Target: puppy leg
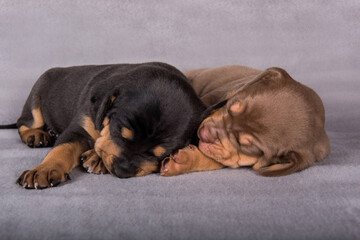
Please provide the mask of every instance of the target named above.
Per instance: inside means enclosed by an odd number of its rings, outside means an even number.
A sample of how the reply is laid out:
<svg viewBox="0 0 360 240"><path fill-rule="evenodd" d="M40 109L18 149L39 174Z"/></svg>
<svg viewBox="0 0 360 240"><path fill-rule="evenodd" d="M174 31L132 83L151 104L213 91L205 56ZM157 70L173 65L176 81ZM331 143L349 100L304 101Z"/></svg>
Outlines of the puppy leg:
<svg viewBox="0 0 360 240"><path fill-rule="evenodd" d="M160 175L165 176L173 176L178 175L189 172L213 170L224 168L225 166L210 158L204 155L196 146L192 145L188 145L188 146L178 151L178 152L163 160L162 164L161 169Z"/></svg>
<svg viewBox="0 0 360 240"><path fill-rule="evenodd" d="M57 185L70 179L69 174L73 168L80 164L80 155L92 146L89 145L90 140L87 133L81 128L73 128L70 126L59 138L56 143L56 145L47 155L40 165L30 170L24 171L17 180L17 183L25 188L30 189L34 188L39 189L57 186Z"/></svg>
<svg viewBox="0 0 360 240"><path fill-rule="evenodd" d="M49 133L44 131L45 122L44 121L43 116L41 111L40 102L37 98L33 97L30 95L23 109L22 114L17 123L19 134L21 139L27 146L32 147L45 147L53 145L53 137Z"/></svg>

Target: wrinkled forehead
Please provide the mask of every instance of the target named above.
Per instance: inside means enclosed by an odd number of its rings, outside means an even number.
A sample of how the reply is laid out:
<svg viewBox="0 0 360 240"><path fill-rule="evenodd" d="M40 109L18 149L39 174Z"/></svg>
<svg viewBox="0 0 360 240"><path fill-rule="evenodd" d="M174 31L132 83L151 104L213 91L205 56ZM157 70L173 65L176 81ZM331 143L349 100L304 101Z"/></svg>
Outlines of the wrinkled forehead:
<svg viewBox="0 0 360 240"><path fill-rule="evenodd" d="M223 111L226 111L231 121L233 127L240 126L262 134L278 134L282 133L284 134L292 129L301 129L301 131L305 131L306 125L311 117L316 113L312 106L308 106L308 105L302 96L285 88L272 91L267 91L252 96L240 97L229 100Z"/></svg>
<svg viewBox="0 0 360 240"><path fill-rule="evenodd" d="M266 71L257 77L240 89L236 91L230 91L225 105L221 107L216 111L212 111L212 116L215 117L220 114L234 118L240 118L244 120L244 116L246 116L248 121L258 121L263 118L270 118L274 120L281 118L285 118L290 114L297 111L304 111L308 105L309 91L301 84L293 80L286 74L277 69Z"/></svg>
<svg viewBox="0 0 360 240"><path fill-rule="evenodd" d="M278 79L262 77L248 84L243 88L238 91L232 96L228 99L227 104L228 110L235 102L241 102L245 107L251 105L262 106L266 106L271 108L271 106L284 107L290 106L292 104L303 104L305 100L304 98L307 94L307 89L297 82L291 79Z"/></svg>

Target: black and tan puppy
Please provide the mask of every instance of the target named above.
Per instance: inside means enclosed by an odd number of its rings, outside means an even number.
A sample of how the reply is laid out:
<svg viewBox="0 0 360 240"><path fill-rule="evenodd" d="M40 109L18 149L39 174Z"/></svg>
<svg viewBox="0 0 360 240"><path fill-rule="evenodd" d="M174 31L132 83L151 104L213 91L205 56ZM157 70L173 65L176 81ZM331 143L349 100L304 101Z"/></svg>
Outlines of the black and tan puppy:
<svg viewBox="0 0 360 240"><path fill-rule="evenodd" d="M200 116L205 107L199 99L184 75L175 68L167 64L161 63L144 63L142 64L128 64L89 66L82 66L50 69L43 74L35 84L26 102L17 124L21 140L30 147L55 146L48 154L39 166L23 172L17 182L25 188L44 188L57 185L67 180L72 169L80 164L80 155L90 149L95 148L96 152L102 159L100 167L118 177L123 178L145 175L157 170L159 161L177 149L188 144L201 121Z"/></svg>
<svg viewBox="0 0 360 240"><path fill-rule="evenodd" d="M322 160L329 154L330 148L328 137L325 131L325 113L323 104L319 96L310 88L292 79L285 70L278 68L270 68L264 71L254 69L243 66L233 65L209 69L202 69L190 71L185 74L200 97L207 106L217 104L210 115L201 124L198 131L198 136L200 140L198 147L191 145L174 154L163 162L161 173L165 177L194 171L211 170L226 167L236 168L242 166L250 166L262 176L278 176L285 175L308 168L316 162Z"/></svg>

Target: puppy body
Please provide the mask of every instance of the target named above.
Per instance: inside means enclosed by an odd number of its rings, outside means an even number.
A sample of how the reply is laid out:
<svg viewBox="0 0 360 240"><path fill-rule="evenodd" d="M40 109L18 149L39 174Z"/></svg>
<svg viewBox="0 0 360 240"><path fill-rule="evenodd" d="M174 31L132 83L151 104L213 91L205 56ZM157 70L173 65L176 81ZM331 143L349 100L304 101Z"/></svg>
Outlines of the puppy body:
<svg viewBox="0 0 360 240"><path fill-rule="evenodd" d="M210 116L204 120L198 130L198 135L200 139L199 148L204 156L197 159L190 154L185 155L190 159L211 163L214 160L226 166L234 168L241 166L251 166L260 174L264 176L277 176L286 175L309 167L316 161L321 161L327 156L330 150L329 140L324 128L325 122L325 112L321 99L313 90L292 79L285 70L278 68L271 68L264 71L257 70L242 66L234 65L217 68L193 70L185 73L197 93L208 107L222 102L222 106L217 109L209 108L213 111ZM165 176L176 175L184 172L180 166L173 171L172 165L177 163L173 161L168 161L162 172L167 169ZM189 151L186 147L183 151Z"/></svg>
<svg viewBox="0 0 360 240"><path fill-rule="evenodd" d="M54 146L41 164L30 171L26 171L18 178L18 183L26 188L42 188L56 185L67 180L71 170L80 163L80 154L95 147L96 152L102 157L104 166L99 167L119 177L128 177L147 174L157 169L157 163L165 156L189 143L200 121L201 113L205 108L183 74L170 65L162 63L145 63L143 64L126 64L91 66L83 66L51 69L44 73L35 84L26 102L17 124L22 141L31 147Z"/></svg>
<svg viewBox="0 0 360 240"><path fill-rule="evenodd" d="M207 107L209 107L228 99L232 97L237 92L243 88L246 84L254 80L257 76L263 72L263 71L251 68L244 66L234 65L225 66L214 68L206 68L191 70L184 73L189 80L192 86L197 94Z"/></svg>

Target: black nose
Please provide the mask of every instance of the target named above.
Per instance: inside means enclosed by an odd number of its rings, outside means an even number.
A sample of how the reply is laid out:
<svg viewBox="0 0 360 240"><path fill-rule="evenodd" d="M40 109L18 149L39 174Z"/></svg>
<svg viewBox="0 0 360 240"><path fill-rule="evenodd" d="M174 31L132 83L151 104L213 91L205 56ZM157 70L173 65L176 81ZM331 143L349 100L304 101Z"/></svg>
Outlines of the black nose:
<svg viewBox="0 0 360 240"><path fill-rule="evenodd" d="M132 165L129 160L119 158L115 158L112 165L111 172L114 175L120 178L128 178L133 177L136 175L137 171L137 167Z"/></svg>
<svg viewBox="0 0 360 240"><path fill-rule="evenodd" d="M112 169L112 174L119 178L128 178L133 177L131 176L125 172L120 169L119 169L115 167Z"/></svg>

